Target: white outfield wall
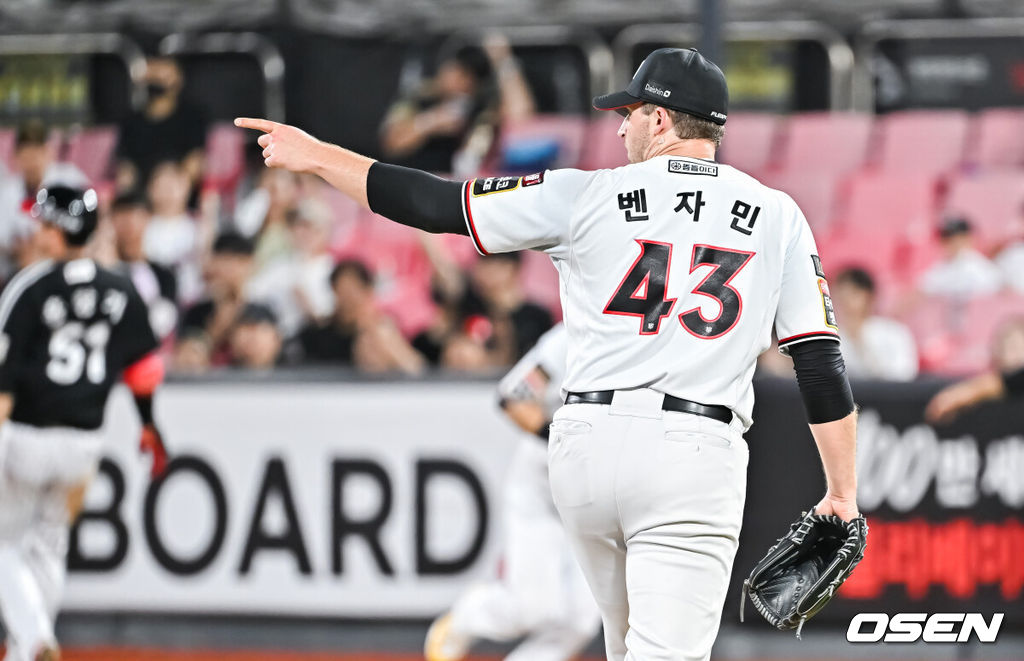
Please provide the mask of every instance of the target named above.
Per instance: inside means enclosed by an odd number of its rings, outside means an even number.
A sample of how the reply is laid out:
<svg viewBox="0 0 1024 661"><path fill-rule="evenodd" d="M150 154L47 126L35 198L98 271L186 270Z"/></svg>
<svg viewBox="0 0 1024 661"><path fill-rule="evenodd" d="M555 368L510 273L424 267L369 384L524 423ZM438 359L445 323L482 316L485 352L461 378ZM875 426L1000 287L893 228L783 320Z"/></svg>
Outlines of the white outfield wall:
<svg viewBox="0 0 1024 661"><path fill-rule="evenodd" d="M518 435L497 409L493 383L260 383L168 384L158 395L156 414L175 462L169 476L156 488L148 480L148 459L137 454L138 421L127 393L116 391L108 408L106 461L88 493L86 513L73 537L65 609L81 611L195 612L358 617L420 617L438 614L473 579L493 575L498 564L499 498L504 470Z"/></svg>

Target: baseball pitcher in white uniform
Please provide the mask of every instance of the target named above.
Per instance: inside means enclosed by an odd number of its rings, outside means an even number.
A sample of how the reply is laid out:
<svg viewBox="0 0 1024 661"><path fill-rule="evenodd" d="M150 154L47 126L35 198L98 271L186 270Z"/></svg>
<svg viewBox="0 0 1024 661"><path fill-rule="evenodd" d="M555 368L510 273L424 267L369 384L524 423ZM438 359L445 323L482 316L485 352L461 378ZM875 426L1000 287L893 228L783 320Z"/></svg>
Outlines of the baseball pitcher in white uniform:
<svg viewBox="0 0 1024 661"><path fill-rule="evenodd" d="M502 505L503 511L502 570L500 579L473 585L460 596L451 609L431 626L425 644L426 661L450 661L464 657L474 640L510 641L526 636L507 657L505 661L569 661L595 636L600 625L600 614L570 549L558 514L554 507L547 476L547 444L550 420L564 400L561 391L567 355L567 336L563 325L556 325L514 366L498 385L500 404L506 415L522 429L506 477Z"/></svg>
<svg viewBox="0 0 1024 661"><path fill-rule="evenodd" d="M609 171L551 170L524 177L482 178L460 183L381 163L316 139L297 128L257 119L236 119L237 125L264 131L259 140L267 166L314 173L382 216L429 231L469 234L480 253L533 249L548 253L558 270L568 345L565 405L555 414L549 441L549 475L554 501L602 616L608 660L708 660L717 632L741 526L748 454L743 434L752 422L754 359L770 345L773 328L793 360L812 433L822 458L827 490L814 511L849 521L856 517L855 406L838 345L837 326L823 270L808 223L792 198L714 159L727 120L728 92L723 72L692 49L657 49L645 59L624 91L594 99L595 107L625 115L619 130L630 164Z"/></svg>

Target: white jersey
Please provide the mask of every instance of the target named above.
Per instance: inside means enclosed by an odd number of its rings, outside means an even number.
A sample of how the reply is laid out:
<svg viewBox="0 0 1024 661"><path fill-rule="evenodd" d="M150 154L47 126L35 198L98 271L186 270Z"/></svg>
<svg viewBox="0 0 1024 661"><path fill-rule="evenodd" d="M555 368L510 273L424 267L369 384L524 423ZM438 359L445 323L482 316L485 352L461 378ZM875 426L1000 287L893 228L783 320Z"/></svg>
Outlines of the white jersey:
<svg viewBox="0 0 1024 661"><path fill-rule="evenodd" d="M549 254L560 274L561 296L568 339L567 374L562 388L576 392L646 387L703 404L728 406L749 427L753 403L752 378L757 356L770 345L773 325L783 351L794 343L821 338L839 340L835 318L815 242L802 212L787 194L767 187L735 168L709 161L665 155L607 171L553 170L524 177L480 178L464 184L464 214L471 237L482 254L537 248Z"/></svg>
<svg viewBox="0 0 1024 661"><path fill-rule="evenodd" d="M542 403L549 420L563 402L562 385L565 376L568 345L568 337L564 324L557 324L543 335L538 341L511 369L498 385L499 396L504 400L522 401L531 400ZM536 379L534 372L539 369L546 377L546 381Z"/></svg>

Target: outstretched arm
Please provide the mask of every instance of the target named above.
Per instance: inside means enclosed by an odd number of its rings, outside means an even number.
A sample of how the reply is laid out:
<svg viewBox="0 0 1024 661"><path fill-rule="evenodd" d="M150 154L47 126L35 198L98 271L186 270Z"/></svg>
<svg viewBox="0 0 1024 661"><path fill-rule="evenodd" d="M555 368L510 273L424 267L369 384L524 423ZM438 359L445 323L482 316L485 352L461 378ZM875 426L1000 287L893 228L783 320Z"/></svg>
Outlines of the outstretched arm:
<svg viewBox="0 0 1024 661"><path fill-rule="evenodd" d="M947 424L964 411L983 402L1002 398L1013 391L1012 385L1017 385L1020 390L1024 390L1024 370L1005 376L995 371L985 373L975 377L946 386L931 399L925 410L925 418L932 423Z"/></svg>
<svg viewBox="0 0 1024 661"><path fill-rule="evenodd" d="M469 234L462 212L463 183L445 180L418 170L381 163L341 147L320 141L298 128L261 119L239 118L234 121L237 126L263 131L259 139L266 165L303 173L314 173L364 207L399 223L434 233Z"/></svg>

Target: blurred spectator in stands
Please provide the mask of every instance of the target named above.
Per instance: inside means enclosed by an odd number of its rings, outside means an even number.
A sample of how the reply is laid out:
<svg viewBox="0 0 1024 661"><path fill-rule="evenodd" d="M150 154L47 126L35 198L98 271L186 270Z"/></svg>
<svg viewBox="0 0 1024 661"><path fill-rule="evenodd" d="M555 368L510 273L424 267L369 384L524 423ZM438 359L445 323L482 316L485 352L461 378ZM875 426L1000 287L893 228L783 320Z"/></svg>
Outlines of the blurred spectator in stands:
<svg viewBox="0 0 1024 661"><path fill-rule="evenodd" d="M926 295L964 298L994 293L1002 287L1002 279L998 269L992 262L973 247L973 231L969 221L961 217L951 217L943 220L939 228L939 235L944 255L941 261L929 268L923 275L919 283L919 290Z"/></svg>
<svg viewBox="0 0 1024 661"><path fill-rule="evenodd" d="M505 39L499 35L490 35L482 47L466 45L440 64L436 77L423 83L416 92L396 102L388 112L381 129L382 151L385 159L399 164L435 172L458 172L466 175L476 170L493 143L500 122L522 120L531 116L534 108L532 96ZM456 155L464 162L456 168Z"/></svg>
<svg viewBox="0 0 1024 661"><path fill-rule="evenodd" d="M112 204L110 214L115 252L118 263L116 267L130 279L148 307L150 322L157 337L162 340L171 336L178 322L177 297L177 281L173 272L165 266L147 259L144 248L144 239L150 220L150 211L147 200L141 194L132 192L119 195Z"/></svg>
<svg viewBox="0 0 1024 661"><path fill-rule="evenodd" d="M256 245L255 262L258 270L276 259L288 255L291 245L288 227L289 214L294 210L299 198L299 178L293 173L280 169L260 168L259 185L241 200L235 214L234 225L237 232L254 240Z"/></svg>
<svg viewBox="0 0 1024 661"><path fill-rule="evenodd" d="M995 335L992 350L993 367L1000 372L1007 373L1024 368L1024 318L1018 318L1007 322L1000 326Z"/></svg>
<svg viewBox="0 0 1024 661"><path fill-rule="evenodd" d="M485 314L493 325L493 335L490 345L494 364L499 366L511 364L523 356L554 323L547 309L527 299L520 278L521 255L517 253L501 253L484 257L475 262L470 271L470 284L461 303L464 319L476 314Z"/></svg>
<svg viewBox="0 0 1024 661"><path fill-rule="evenodd" d="M780 353L778 345L777 337L773 331L771 345L765 351L760 354L756 362L756 376L767 376L784 378L792 380L794 371L793 362L789 355Z"/></svg>
<svg viewBox="0 0 1024 661"><path fill-rule="evenodd" d="M49 137L50 131L44 123L38 120L29 120L19 126L16 136L12 172L0 175L0 280L5 280L16 270L34 260L27 238L33 231L34 222L27 214L38 190L47 185L59 184L80 188L89 187L89 180L74 164L57 162Z"/></svg>
<svg viewBox="0 0 1024 661"><path fill-rule="evenodd" d="M1004 282L1016 292L1024 294L1024 237L1019 237L1003 248L995 260L1003 276ZM1024 205L1018 210L1019 216L1018 225L1024 225Z"/></svg>
<svg viewBox="0 0 1024 661"><path fill-rule="evenodd" d="M170 57L158 56L148 58L145 77L147 84L148 100L144 110L132 114L121 124L117 152L117 188L122 191L143 188L160 162L171 160L180 164L187 175L190 189L199 182L202 173L207 124L202 112L181 98L184 85L183 71L177 61Z"/></svg>
<svg viewBox="0 0 1024 661"><path fill-rule="evenodd" d="M147 190L152 215L144 240L145 253L149 259L174 271L178 284L179 299L186 303L196 300L202 289L201 264L215 229L215 219L194 217L188 210L188 203L190 186L187 172L178 162L164 161L154 168Z"/></svg>
<svg viewBox="0 0 1024 661"><path fill-rule="evenodd" d="M251 274L254 248L250 240L235 233L226 233L219 236L213 244L212 253L205 266L205 278L207 285L207 297L187 310L183 316L178 333L178 341L175 351L175 368L185 371L202 371L208 367L224 365L230 361L228 339L247 302L246 284Z"/></svg>
<svg viewBox="0 0 1024 661"><path fill-rule="evenodd" d="M286 337L291 337L307 324L325 319L332 312L334 300L330 285L330 276L334 263L328 249L332 225L331 211L324 203L314 199L305 199L289 212L288 226L290 234L291 251L273 260L258 272L251 280L248 291L252 297L269 305L278 317L280 329Z"/></svg>
<svg viewBox="0 0 1024 661"><path fill-rule="evenodd" d="M298 360L309 364L325 363L337 365L353 366L362 371L374 373L396 371L412 374L422 371L425 362L401 335L393 322L378 310L374 294L373 276L363 263L353 260L343 260L337 264L329 276L334 298L334 309L329 318L322 322L309 325L301 331L296 339Z"/></svg>
<svg viewBox="0 0 1024 661"><path fill-rule="evenodd" d="M918 372L918 355L914 339L909 329L899 322L879 316L875 314L876 289L874 280L868 272L860 268L849 268L840 272L833 282L831 289L842 339L841 349L850 377L899 381L909 381L914 379Z"/></svg>
<svg viewBox="0 0 1024 661"><path fill-rule="evenodd" d="M267 306L255 303L248 303L243 308L229 334L228 343L230 365L239 368L265 370L273 368L277 363L282 351L282 340L276 316Z"/></svg>

